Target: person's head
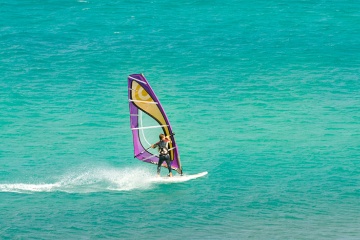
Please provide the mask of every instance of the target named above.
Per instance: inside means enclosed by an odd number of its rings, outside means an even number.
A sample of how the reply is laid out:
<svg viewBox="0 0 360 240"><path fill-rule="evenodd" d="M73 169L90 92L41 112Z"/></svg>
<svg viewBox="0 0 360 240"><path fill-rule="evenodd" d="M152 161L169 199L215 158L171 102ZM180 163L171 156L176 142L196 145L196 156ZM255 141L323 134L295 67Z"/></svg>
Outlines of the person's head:
<svg viewBox="0 0 360 240"><path fill-rule="evenodd" d="M160 140L162 140L166 137L165 136L164 134L160 134L159 137Z"/></svg>

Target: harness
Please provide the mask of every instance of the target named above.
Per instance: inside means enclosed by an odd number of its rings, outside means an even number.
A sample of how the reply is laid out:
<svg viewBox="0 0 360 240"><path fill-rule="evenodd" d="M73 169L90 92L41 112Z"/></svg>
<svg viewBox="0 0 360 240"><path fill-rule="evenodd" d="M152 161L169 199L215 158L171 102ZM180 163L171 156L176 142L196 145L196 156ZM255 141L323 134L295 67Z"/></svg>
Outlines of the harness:
<svg viewBox="0 0 360 240"><path fill-rule="evenodd" d="M161 147L163 148L159 148L159 152L160 156L164 156L169 154L169 152L167 148L168 147Z"/></svg>
<svg viewBox="0 0 360 240"><path fill-rule="evenodd" d="M169 151L167 147L168 143L164 141L159 141L161 142L157 142L159 143L157 144L159 148L159 154L160 156L164 156L169 154Z"/></svg>

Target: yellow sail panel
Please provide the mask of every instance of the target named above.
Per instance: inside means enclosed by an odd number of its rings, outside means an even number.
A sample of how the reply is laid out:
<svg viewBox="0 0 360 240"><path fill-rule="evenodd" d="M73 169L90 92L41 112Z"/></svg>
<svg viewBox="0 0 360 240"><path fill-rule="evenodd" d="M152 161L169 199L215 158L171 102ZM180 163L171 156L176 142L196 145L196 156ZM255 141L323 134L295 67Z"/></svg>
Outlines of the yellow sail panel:
<svg viewBox="0 0 360 240"><path fill-rule="evenodd" d="M132 99L135 100L134 103L136 106L153 117L154 118L162 125L166 125L166 122L157 104L151 97L147 91L143 88L137 82L133 81L133 84L132 89L134 89L132 92Z"/></svg>

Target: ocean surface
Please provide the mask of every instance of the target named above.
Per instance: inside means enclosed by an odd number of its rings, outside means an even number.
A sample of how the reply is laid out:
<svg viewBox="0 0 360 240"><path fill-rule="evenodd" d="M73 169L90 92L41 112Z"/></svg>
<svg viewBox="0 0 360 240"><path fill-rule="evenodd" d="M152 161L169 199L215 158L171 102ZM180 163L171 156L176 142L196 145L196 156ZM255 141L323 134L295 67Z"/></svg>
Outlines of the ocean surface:
<svg viewBox="0 0 360 240"><path fill-rule="evenodd" d="M348 0L336 1L319 0L269 1L217 1L194 0L178 1L133 1L51 0L45 1L23 0L1 0L0 8L0 239L281 239L360 239L360 2ZM156 173L156 166L134 160L128 110L127 75L142 72L151 84L166 111L175 132L185 175L208 171L208 176L181 183L157 183L150 181Z"/></svg>

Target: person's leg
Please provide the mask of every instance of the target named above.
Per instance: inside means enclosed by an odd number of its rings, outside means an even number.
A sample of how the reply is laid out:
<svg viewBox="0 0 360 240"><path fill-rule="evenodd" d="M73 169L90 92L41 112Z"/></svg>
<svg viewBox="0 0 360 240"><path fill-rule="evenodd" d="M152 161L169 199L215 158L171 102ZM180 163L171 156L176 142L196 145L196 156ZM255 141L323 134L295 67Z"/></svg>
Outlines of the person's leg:
<svg viewBox="0 0 360 240"><path fill-rule="evenodd" d="M170 156L168 155L166 155L165 161L166 161L169 172L169 176L172 177L172 172L171 165Z"/></svg>
<svg viewBox="0 0 360 240"><path fill-rule="evenodd" d="M160 155L158 164L157 169L157 173L159 177L160 175L161 166L164 160L165 160L162 155L161 157Z"/></svg>

